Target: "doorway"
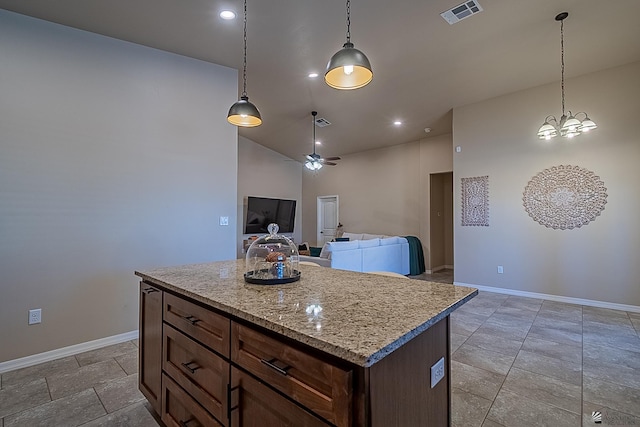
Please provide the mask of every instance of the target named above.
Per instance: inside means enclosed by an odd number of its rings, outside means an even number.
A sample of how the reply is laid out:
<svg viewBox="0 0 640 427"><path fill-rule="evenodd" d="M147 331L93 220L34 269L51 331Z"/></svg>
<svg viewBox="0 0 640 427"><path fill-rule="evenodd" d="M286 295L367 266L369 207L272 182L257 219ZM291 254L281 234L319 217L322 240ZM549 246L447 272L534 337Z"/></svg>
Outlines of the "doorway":
<svg viewBox="0 0 640 427"><path fill-rule="evenodd" d="M429 268L432 273L444 269L453 269L453 176L453 172L440 173L430 174L430 246L429 255L430 259Z"/></svg>
<svg viewBox="0 0 640 427"><path fill-rule="evenodd" d="M335 237L338 224L339 204L339 199L337 195L331 196L321 196L317 197L317 245L315 246L322 247L327 242L331 241Z"/></svg>

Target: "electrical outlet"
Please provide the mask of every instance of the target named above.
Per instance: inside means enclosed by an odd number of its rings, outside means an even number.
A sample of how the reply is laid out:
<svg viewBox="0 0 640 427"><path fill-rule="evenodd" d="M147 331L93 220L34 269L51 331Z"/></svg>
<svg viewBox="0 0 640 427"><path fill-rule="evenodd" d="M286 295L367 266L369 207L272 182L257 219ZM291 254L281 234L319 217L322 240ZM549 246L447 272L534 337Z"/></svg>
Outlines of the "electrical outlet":
<svg viewBox="0 0 640 427"><path fill-rule="evenodd" d="M445 361L444 357L443 357L431 367L431 388L435 387L445 375Z"/></svg>
<svg viewBox="0 0 640 427"><path fill-rule="evenodd" d="M219 224L222 226L228 226L229 224L229 217L227 216L220 216L219 220Z"/></svg>
<svg viewBox="0 0 640 427"><path fill-rule="evenodd" d="M503 274L504 272L503 266L502 265L498 265L500 266L497 266L497 273L499 274Z"/></svg>
<svg viewBox="0 0 640 427"><path fill-rule="evenodd" d="M41 322L41 318L42 310L40 309L33 309L29 310L29 318L28 323L29 325L42 323Z"/></svg>

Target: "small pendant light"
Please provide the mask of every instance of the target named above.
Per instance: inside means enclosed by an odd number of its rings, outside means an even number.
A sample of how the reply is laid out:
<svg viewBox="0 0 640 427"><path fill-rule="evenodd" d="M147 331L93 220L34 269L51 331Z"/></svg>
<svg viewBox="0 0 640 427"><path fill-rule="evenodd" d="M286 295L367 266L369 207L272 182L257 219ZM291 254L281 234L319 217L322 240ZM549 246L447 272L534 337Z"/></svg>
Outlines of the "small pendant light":
<svg viewBox="0 0 640 427"><path fill-rule="evenodd" d="M371 82L373 75L371 66L369 61L364 53L354 47L350 40L350 0L347 0L346 4L347 14L347 32L346 36L347 40L342 49L333 55L328 64L325 74L325 82L331 87L342 90L348 90L357 89L365 86Z"/></svg>
<svg viewBox="0 0 640 427"><path fill-rule="evenodd" d="M233 104L229 110L227 119L230 124L242 127L253 127L261 125L262 121L261 116L256 106L250 102L246 92L247 78L246 79L247 59L247 1L245 0L244 3L244 50L243 73L243 91L239 101Z"/></svg>

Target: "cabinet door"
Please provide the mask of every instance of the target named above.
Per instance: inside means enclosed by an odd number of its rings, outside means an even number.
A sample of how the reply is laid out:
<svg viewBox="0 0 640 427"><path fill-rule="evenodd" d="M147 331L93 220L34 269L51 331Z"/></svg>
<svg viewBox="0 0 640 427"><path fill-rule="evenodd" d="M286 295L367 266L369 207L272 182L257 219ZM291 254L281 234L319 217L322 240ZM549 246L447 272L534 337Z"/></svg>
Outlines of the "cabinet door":
<svg viewBox="0 0 640 427"><path fill-rule="evenodd" d="M162 310L163 292L141 281L140 285L139 334L139 389L148 400L155 411L161 415L161 380L162 358Z"/></svg>
<svg viewBox="0 0 640 427"><path fill-rule="evenodd" d="M266 426L273 427L326 427L330 425L301 408L294 403L255 379L248 374L233 367L231 374L232 381L231 396L231 427L262 427Z"/></svg>
<svg viewBox="0 0 640 427"><path fill-rule="evenodd" d="M205 410L188 394L168 376L163 374L162 376L163 404L162 422L168 427L224 427Z"/></svg>
<svg viewBox="0 0 640 427"><path fill-rule="evenodd" d="M232 361L271 386L329 422L339 427L350 427L352 423L351 405L352 401L352 371L326 361L249 327L232 321Z"/></svg>
<svg viewBox="0 0 640 427"><path fill-rule="evenodd" d="M223 424L227 424L227 402L229 378L229 363L213 352L174 329L170 325L164 324L164 331L163 368L165 372L203 407Z"/></svg>

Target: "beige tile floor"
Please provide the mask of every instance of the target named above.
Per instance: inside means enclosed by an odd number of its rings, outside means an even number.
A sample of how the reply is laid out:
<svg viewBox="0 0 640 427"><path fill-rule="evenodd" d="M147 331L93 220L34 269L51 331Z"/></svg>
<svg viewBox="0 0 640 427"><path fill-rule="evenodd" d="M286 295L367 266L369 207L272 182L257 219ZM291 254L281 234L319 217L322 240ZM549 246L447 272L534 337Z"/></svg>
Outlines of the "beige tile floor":
<svg viewBox="0 0 640 427"><path fill-rule="evenodd" d="M478 296L451 315L451 337L452 425L456 427L543 426L596 426L591 419L592 411L601 411L603 419L602 425L640 425L640 314L482 292ZM137 390L137 342L132 341L2 374L0 378L0 427L33 426L158 426L142 396Z"/></svg>

